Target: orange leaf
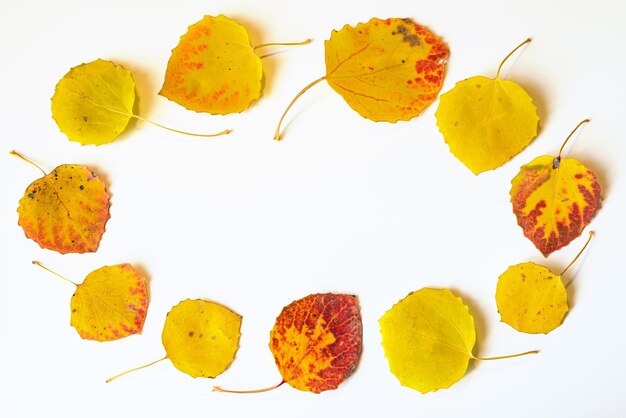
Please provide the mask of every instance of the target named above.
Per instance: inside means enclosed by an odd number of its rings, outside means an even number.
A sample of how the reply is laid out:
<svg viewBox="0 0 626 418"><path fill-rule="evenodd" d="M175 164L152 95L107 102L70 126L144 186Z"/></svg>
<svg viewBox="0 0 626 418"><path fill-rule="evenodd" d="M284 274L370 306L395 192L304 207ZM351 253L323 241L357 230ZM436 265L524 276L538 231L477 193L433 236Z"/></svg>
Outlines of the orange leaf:
<svg viewBox="0 0 626 418"><path fill-rule="evenodd" d="M299 390L317 393L328 390L335 389L355 371L362 349L362 325L359 306L356 297L352 295L326 293L311 295L291 303L282 310L270 334L270 347L284 382Z"/></svg>
<svg viewBox="0 0 626 418"><path fill-rule="evenodd" d="M93 252L97 250L101 236L104 232L106 223L110 217L109 210L109 195L105 189L105 185L98 175L86 166L70 164L57 167L49 174L31 183L26 190L17 210L19 214L18 224L22 227L27 237L37 242L40 246L63 254Z"/></svg>

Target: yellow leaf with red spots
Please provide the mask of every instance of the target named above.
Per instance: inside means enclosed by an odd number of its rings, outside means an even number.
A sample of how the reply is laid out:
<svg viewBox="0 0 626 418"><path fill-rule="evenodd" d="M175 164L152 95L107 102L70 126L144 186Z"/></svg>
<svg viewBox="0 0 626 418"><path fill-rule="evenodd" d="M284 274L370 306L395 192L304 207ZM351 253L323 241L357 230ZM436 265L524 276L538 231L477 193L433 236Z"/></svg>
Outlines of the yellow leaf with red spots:
<svg viewBox="0 0 626 418"><path fill-rule="evenodd" d="M191 110L216 114L226 114L240 112L247 108L252 101L260 97L262 72L261 59L255 53L245 28L233 19L220 15L216 17L206 16L200 21L190 26L187 33L180 38L180 42L172 51L171 57L168 63L163 86L159 94Z"/></svg>
<svg viewBox="0 0 626 418"><path fill-rule="evenodd" d="M134 115L133 110L135 98L135 83L130 72L120 65L99 59L94 61L74 67L58 82L52 100L52 115L60 130L71 140L86 145L90 144L99 145L113 141L120 134L125 130L130 120Z"/></svg>
<svg viewBox="0 0 626 418"><path fill-rule="evenodd" d="M537 134L539 118L536 107L527 92L516 82L499 78L499 71L494 79L481 76L472 77L457 83L454 88L442 95L436 113L437 125L452 153L456 157L475 174L494 169L504 164L524 149Z"/></svg>
<svg viewBox="0 0 626 418"><path fill-rule="evenodd" d="M166 318L162 336L162 342L169 359L177 369L193 377L201 377L214 378L226 370L233 360L238 348L242 318L238 314L219 304L203 300L191 300L187 299L172 308Z"/></svg>
<svg viewBox="0 0 626 418"><path fill-rule="evenodd" d="M595 174L576 159L547 156L540 156L520 168L520 172L513 178L510 192L512 207L518 223L522 228L525 236L527 236L546 258L550 253L563 247L579 236L601 206L601 190Z"/></svg>
<svg viewBox="0 0 626 418"><path fill-rule="evenodd" d="M385 20L373 18L366 23L359 23L355 26L345 25L341 30L332 32L329 40L325 41L326 75L310 84L299 93L296 98L315 84L324 80L338 93L342 96L349 106L365 118L376 121L396 122L400 120L409 120L418 115L430 104L434 101L442 85L449 50L445 43L437 36L424 27L407 18L390 18ZM276 140L280 140L280 127L281 119L275 135Z"/></svg>
<svg viewBox="0 0 626 418"><path fill-rule="evenodd" d="M18 213L18 223L23 229L27 237L37 242L40 246L63 254L93 252L97 250L106 223L109 218L109 196L102 181L95 172L82 165L67 164L57 167L50 173L30 184L19 202Z"/></svg>
<svg viewBox="0 0 626 418"><path fill-rule="evenodd" d="M355 296L351 295L326 293L311 295L293 302L284 308L278 317L270 335L270 348L283 381L297 389L315 393L335 389L355 371L362 351L362 324L359 305Z"/></svg>
<svg viewBox="0 0 626 418"><path fill-rule="evenodd" d="M410 294L395 305L381 317L379 321L383 348L392 373L397 377L401 384L423 393L448 388L464 376L470 358L474 358L472 351L476 338L474 321L466 305L448 289L438 289L425 288Z"/></svg>

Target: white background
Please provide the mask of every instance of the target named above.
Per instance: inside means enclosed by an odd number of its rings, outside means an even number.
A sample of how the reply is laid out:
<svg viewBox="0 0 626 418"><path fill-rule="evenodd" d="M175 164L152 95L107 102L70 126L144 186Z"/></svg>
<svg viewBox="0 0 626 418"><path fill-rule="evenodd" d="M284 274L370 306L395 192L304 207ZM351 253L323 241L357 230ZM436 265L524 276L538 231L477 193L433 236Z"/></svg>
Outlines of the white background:
<svg viewBox="0 0 626 418"><path fill-rule="evenodd" d="M457 416L617 416L626 414L623 307L626 288L623 271L624 157L624 53L626 3L617 1L422 2L391 0L318 2L276 1L17 1L2 0L0 17L1 79L0 197L0 417L61 416L72 417L181 416ZM411 17L444 38L452 51L442 92L471 75L493 76L502 57L529 35L534 40L507 64L502 75L518 81L534 97L541 119L540 134L528 148L500 169L475 176L451 155L435 125L436 102L411 122L392 124L364 120L323 82L303 96L288 115L284 141L272 141L275 126L286 105L303 86L325 73L323 43L338 28L374 17ZM525 335L500 322L494 300L497 277L510 265L526 261L541 262L559 272L581 248L588 233L545 260L518 228L509 201L510 180L521 166L540 154L555 154L570 130L585 117L592 118L566 150L596 172L603 190L604 204L590 226L597 234L586 254L566 276L577 280L568 288L571 310L561 327L547 335ZM540 348L539 355L495 362L471 362L467 375L449 389L423 395L401 386L389 370L380 342L378 317L409 292L426 286L450 288L464 299L475 319L478 338L475 355L494 356ZM171 50L187 27L208 14L235 17L249 29L252 44L315 38L311 45L286 49L263 60L265 83L261 99L240 115L218 116L192 113L158 95ZM270 328L283 306L308 294L328 291L358 294L364 323L364 351L357 372L337 390L313 396L285 385L272 392L255 395L231 395L210 392L214 384L237 389L265 387L281 381L267 345ZM41 173L8 153L13 148L49 170L63 163L85 163L105 179L112 197L111 218L96 254L62 255L38 247L17 225L17 204L28 184ZM137 82L138 114L177 128L208 132L234 128L230 136L207 140L182 137L135 121L117 141L97 148L68 141L51 118L49 101L57 81L72 67L98 58L113 60L129 69ZM244 316L239 352L230 368L215 380L193 379L164 362L105 385L106 377L164 356L160 336L166 312L185 298L204 298L222 303ZM30 264L35 259L78 282L97 267L129 261L148 275L151 299L143 334L106 344L81 340L68 322L72 287Z"/></svg>

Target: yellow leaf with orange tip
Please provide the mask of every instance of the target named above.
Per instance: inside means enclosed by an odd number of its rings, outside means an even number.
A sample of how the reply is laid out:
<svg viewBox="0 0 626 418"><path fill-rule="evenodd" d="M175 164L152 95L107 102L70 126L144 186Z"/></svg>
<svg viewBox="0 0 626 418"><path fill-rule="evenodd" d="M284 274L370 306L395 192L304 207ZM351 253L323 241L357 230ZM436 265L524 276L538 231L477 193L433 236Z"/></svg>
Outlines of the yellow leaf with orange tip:
<svg viewBox="0 0 626 418"><path fill-rule="evenodd" d="M85 166L71 164L58 166L50 173L30 184L19 202L18 213L18 223L23 229L27 237L37 242L40 246L63 254L93 252L97 250L106 223L109 218L109 196L102 181L97 174Z"/></svg>
<svg viewBox="0 0 626 418"><path fill-rule="evenodd" d="M456 83L455 87L442 95L436 113L437 125L452 153L456 157L475 174L494 169L504 164L526 147L537 134L539 118L536 107L527 92L514 81L500 79L499 72L494 79L481 76L472 77ZM520 46L531 40L529 39Z"/></svg>
<svg viewBox="0 0 626 418"><path fill-rule="evenodd" d="M509 267L499 278L496 293L496 301L502 322L506 323L518 331L528 333L547 333L559 326L568 310L567 294L560 276L553 274L548 268L528 262Z"/></svg>
<svg viewBox="0 0 626 418"><path fill-rule="evenodd" d="M245 28L233 19L220 15L216 17L206 16L200 21L190 26L187 33L181 37L179 44L172 50L172 54L168 63L163 86L159 94L191 110L216 114L226 114L240 112L247 108L252 101L260 97L262 72L261 59L254 53L254 49L250 44L249 36Z"/></svg>
<svg viewBox="0 0 626 418"><path fill-rule="evenodd" d="M223 306L216 303L203 300L191 300L187 299L174 306L167 315L162 335L162 340L167 356L176 368L193 377L202 377L213 378L225 371L233 360L238 348L242 317Z"/></svg>

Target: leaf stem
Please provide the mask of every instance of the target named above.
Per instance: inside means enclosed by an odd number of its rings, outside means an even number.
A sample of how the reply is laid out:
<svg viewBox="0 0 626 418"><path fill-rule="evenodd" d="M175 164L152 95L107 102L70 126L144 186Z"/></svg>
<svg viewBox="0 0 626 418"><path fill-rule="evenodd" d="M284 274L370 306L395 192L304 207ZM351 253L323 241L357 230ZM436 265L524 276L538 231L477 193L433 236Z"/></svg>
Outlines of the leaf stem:
<svg viewBox="0 0 626 418"><path fill-rule="evenodd" d="M568 136L562 145L559 151L557 159L558 158L560 159L562 152L566 144L571 137L582 124L590 122L590 119L588 118L580 122L572 131Z"/></svg>
<svg viewBox="0 0 626 418"><path fill-rule="evenodd" d="M134 114L131 114L131 116L141 121L146 122L163 129L174 132L190 136L201 137L214 137L231 133L232 131L231 129L227 129L223 131L217 133L211 134L206 134L192 133L171 128L160 124L150 120Z"/></svg>
<svg viewBox="0 0 626 418"><path fill-rule="evenodd" d="M246 394L261 393L273 390L279 387L286 382L284 380L282 381L276 385L269 387L261 389L253 390L245 390L241 391L237 390L232 390L224 389L218 386L214 386L213 388L213 392L231 393L238 394Z"/></svg>
<svg viewBox="0 0 626 418"><path fill-rule="evenodd" d="M498 78L502 67L506 60L512 55L520 48L524 45L528 43L533 39L529 38L528 38L525 40L515 48L503 59L498 68L496 76L496 80Z"/></svg>
<svg viewBox="0 0 626 418"><path fill-rule="evenodd" d="M272 46L297 46L306 45L312 42L314 40L310 38L300 42L280 43L266 43L257 45L253 47L253 51L254 50L261 48Z"/></svg>
<svg viewBox="0 0 626 418"><path fill-rule="evenodd" d="M11 150L10 153L11 155L15 156L28 163L39 169L44 175L44 176L47 175L45 171L39 166L32 161L23 156L14 150Z"/></svg>
<svg viewBox="0 0 626 418"><path fill-rule="evenodd" d="M491 357L476 357L472 356L475 360L488 361L493 360L497 360L513 358L531 354L538 354L540 350L532 350L526 352L510 355Z"/></svg>
<svg viewBox="0 0 626 418"><path fill-rule="evenodd" d="M114 380L120 377L129 373L143 369L149 367L162 361L168 358L166 356L162 358L145 365L138 367L125 371L106 380L106 383L109 383Z"/></svg>
<svg viewBox="0 0 626 418"><path fill-rule="evenodd" d="M561 273L560 276L562 276L578 259L582 254L591 241L593 235L593 231L589 231L589 236L586 242L583 247L580 251L575 257Z"/></svg>
<svg viewBox="0 0 626 418"><path fill-rule="evenodd" d="M78 284L72 281L46 267L39 262L37 261L32 261L32 264L36 265L45 270L55 275L65 281L72 284L77 287L79 286Z"/></svg>
<svg viewBox="0 0 626 418"><path fill-rule="evenodd" d="M326 79L326 75L317 79L309 84L305 87L295 96L287 107L279 121L278 125L275 132L274 140L279 141L280 139L280 128L284 118L297 99L303 95L307 91L315 85L322 81Z"/></svg>

